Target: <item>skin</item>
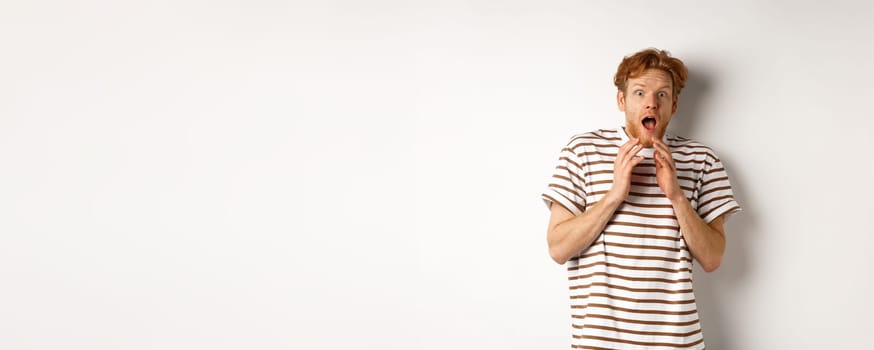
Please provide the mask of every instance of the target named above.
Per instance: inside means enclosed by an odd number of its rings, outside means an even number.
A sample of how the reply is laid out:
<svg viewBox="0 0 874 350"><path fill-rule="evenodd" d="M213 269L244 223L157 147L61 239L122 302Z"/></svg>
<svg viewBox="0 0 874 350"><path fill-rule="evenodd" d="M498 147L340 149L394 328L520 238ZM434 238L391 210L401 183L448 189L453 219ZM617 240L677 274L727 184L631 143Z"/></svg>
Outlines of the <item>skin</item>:
<svg viewBox="0 0 874 350"><path fill-rule="evenodd" d="M614 163L614 180L611 188L602 199L580 215L575 215L560 205L552 205L547 234L550 255L557 263L562 264L588 247L599 236L618 208L629 196L632 169L644 159L636 154L643 148L654 148L657 181L660 188L670 201L680 226L681 231L691 253L705 271L711 272L717 269L721 263L725 248L724 216L720 216L708 224L695 211L681 189L676 174L676 167L669 148L661 141L671 118L677 109L678 97L672 95L672 81L670 75L661 70L649 69L637 78L628 79L626 91L617 92L617 105L626 117L626 129L631 139L620 147ZM641 123L644 117L656 118L656 127L648 131Z"/></svg>

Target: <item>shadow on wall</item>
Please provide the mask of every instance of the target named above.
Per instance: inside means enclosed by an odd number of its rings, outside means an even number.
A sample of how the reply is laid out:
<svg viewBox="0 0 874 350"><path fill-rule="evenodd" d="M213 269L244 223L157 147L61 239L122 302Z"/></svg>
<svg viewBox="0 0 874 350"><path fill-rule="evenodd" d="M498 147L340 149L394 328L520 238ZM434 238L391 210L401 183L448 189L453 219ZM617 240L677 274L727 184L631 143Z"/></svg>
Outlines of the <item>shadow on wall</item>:
<svg viewBox="0 0 874 350"><path fill-rule="evenodd" d="M737 326L725 313L728 307L723 296L736 295L735 291L745 284L747 273L755 263L750 258L757 211L754 204L746 201L750 196L745 195L745 179L740 178L731 170L740 165L717 150L717 154L727 169L735 198L742 207L742 211L731 217L726 223L727 246L723 262L718 270L708 274L696 266L694 285L697 304L705 338L705 343L708 349L734 349L738 347L730 342L740 335ZM700 141L707 144L707 140L700 140L696 138L695 126L708 117L701 107L707 96L713 81L705 69L695 70L690 69L688 81L680 96L680 103L677 113L670 122L671 133Z"/></svg>

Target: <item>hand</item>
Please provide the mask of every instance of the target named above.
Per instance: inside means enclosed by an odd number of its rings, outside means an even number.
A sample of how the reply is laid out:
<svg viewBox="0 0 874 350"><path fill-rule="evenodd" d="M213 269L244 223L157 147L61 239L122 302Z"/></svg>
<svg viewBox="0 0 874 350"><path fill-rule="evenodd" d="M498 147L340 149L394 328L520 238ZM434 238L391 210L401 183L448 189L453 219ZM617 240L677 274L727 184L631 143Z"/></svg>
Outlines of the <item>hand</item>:
<svg viewBox="0 0 874 350"><path fill-rule="evenodd" d="M642 148L637 138L633 138L619 148L614 164L614 170L613 183L611 188L605 196L612 199L615 203L621 203L627 198L630 190L632 171L636 165L642 162L644 158L636 155Z"/></svg>
<svg viewBox="0 0 874 350"><path fill-rule="evenodd" d="M676 174L676 166L671 154L670 148L660 140L654 140L653 145L655 149L654 157L656 168L656 176L659 187L670 201L675 201L686 197L679 185Z"/></svg>

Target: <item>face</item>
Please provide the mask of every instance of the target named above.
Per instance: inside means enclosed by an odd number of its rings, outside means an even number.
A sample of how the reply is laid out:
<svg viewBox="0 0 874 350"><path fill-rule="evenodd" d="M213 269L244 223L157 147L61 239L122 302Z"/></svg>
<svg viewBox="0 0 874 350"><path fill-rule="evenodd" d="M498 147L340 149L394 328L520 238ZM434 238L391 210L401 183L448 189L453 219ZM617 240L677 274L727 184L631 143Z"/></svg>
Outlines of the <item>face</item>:
<svg viewBox="0 0 874 350"><path fill-rule="evenodd" d="M657 69L647 69L638 77L627 80L626 91L618 91L617 96L617 101L620 111L625 112L626 120L626 130L631 137L638 138L644 147L651 148L654 140L662 140L672 115L677 111L678 98L672 94L672 81L670 76L667 72Z"/></svg>

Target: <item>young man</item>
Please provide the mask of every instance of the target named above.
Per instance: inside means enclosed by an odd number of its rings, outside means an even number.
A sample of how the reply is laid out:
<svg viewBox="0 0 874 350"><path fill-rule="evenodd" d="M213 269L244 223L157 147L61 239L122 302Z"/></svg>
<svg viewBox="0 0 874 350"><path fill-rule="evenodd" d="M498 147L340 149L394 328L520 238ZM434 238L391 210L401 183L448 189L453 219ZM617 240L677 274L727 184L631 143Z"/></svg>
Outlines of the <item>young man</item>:
<svg viewBox="0 0 874 350"><path fill-rule="evenodd" d="M573 348L590 349L704 349L704 344L692 287L693 257L708 273L719 267L725 248L724 217L741 209L734 199L726 172L716 154L705 145L685 138L664 134L678 106L678 97L687 77L686 65L664 50L648 49L623 58L614 79L619 110L625 113L625 121L620 127L575 135L561 152L554 174L542 197L551 212L547 234L550 255L557 263L566 264L569 274L573 329Z"/></svg>

